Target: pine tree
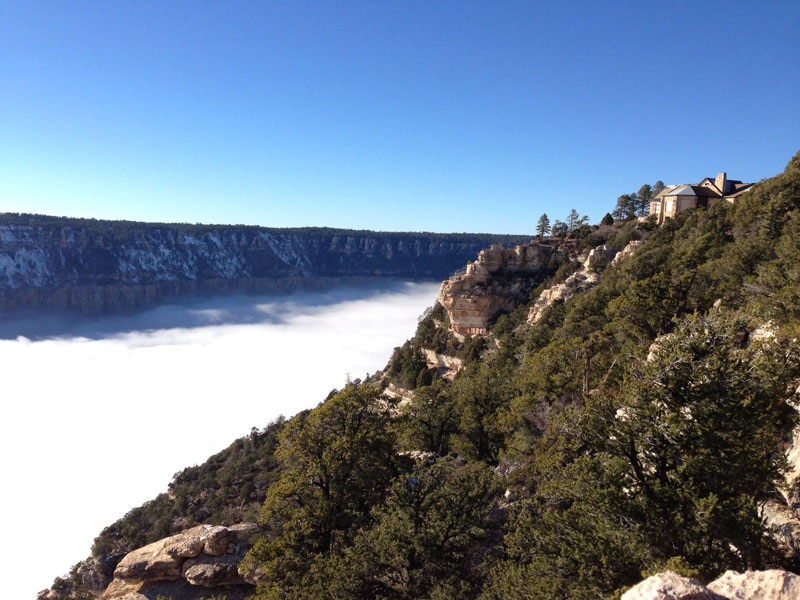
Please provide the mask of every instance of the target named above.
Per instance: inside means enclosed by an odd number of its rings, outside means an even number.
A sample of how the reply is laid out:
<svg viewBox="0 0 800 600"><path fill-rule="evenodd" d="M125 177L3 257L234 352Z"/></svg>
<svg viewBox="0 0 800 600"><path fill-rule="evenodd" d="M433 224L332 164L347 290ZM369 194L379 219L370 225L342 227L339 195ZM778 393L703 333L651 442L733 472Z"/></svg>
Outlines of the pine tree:
<svg viewBox="0 0 800 600"><path fill-rule="evenodd" d="M649 204L654 194L650 184L644 184L639 190L637 194L636 211L637 216L646 216L649 212Z"/></svg>
<svg viewBox="0 0 800 600"><path fill-rule="evenodd" d="M536 229L537 234L540 239L546 237L550 232L550 222L549 218L545 212L540 217Z"/></svg>
<svg viewBox="0 0 800 600"><path fill-rule="evenodd" d="M580 219L580 214L574 209L572 209L566 219L567 228L570 232L574 231L577 227L579 223Z"/></svg>
<svg viewBox="0 0 800 600"><path fill-rule="evenodd" d="M559 220L556 220L553 225L551 230L552 236L562 238L566 236L569 230L567 224Z"/></svg>

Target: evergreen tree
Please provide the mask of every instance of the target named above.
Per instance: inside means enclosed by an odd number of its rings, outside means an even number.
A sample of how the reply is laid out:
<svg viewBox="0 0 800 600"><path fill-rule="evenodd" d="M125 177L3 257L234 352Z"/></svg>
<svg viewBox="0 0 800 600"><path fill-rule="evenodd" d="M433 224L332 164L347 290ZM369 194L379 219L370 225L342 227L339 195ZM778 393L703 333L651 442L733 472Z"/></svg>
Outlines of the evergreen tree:
<svg viewBox="0 0 800 600"><path fill-rule="evenodd" d="M324 583L329 562L350 546L357 531L371 521L369 514L373 506L383 499L388 482L397 474L397 457L386 409L381 405L380 390L361 386L350 386L303 417L292 419L281 433L277 455L284 469L279 480L270 487L259 519L267 534L257 541L242 564L250 573L260 573L269 583L259 586L256 598L315 598L317 589Z"/></svg>
<svg viewBox="0 0 800 600"><path fill-rule="evenodd" d="M569 232L573 232L579 225L580 217L579 213L573 208L568 215L566 219L566 224Z"/></svg>
<svg viewBox="0 0 800 600"><path fill-rule="evenodd" d="M540 217L537 224L536 232L540 239L546 237L550 232L550 221L546 213L543 213Z"/></svg>
<svg viewBox="0 0 800 600"><path fill-rule="evenodd" d="M553 225L551 232L553 236L561 238L565 237L568 233L569 229L566 223L556 220Z"/></svg>
<svg viewBox="0 0 800 600"><path fill-rule="evenodd" d="M404 421L404 444L409 450L428 451L440 455L450 452L451 436L458 432L458 415L448 389L444 381L440 379L429 386L416 389L412 401L403 409Z"/></svg>
<svg viewBox="0 0 800 600"><path fill-rule="evenodd" d="M339 571L333 596L338 600L358 600L365 598L392 600L411 600L427 598L469 598L475 596L482 580L481 568L492 523L492 512L501 490L491 470L484 464L465 461L451 457L445 457L428 464L418 465L412 473L399 476L392 486L386 501L373 511L374 526L357 539Z"/></svg>
<svg viewBox="0 0 800 600"><path fill-rule="evenodd" d="M636 214L636 199L635 194L622 194L618 199L614 211L611 213L615 220L628 220L634 218Z"/></svg>
<svg viewBox="0 0 800 600"><path fill-rule="evenodd" d="M649 213L649 204L654 194L650 184L644 184L637 193L636 198L636 215L644 217Z"/></svg>
<svg viewBox="0 0 800 600"><path fill-rule="evenodd" d="M491 365L483 362L466 371L467 376L461 376L454 382L454 398L459 418L459 434L455 436L455 448L458 453L471 459L484 461L490 464L497 464L504 440L503 428L497 415L508 408L512 391L509 384L509 377L499 363Z"/></svg>

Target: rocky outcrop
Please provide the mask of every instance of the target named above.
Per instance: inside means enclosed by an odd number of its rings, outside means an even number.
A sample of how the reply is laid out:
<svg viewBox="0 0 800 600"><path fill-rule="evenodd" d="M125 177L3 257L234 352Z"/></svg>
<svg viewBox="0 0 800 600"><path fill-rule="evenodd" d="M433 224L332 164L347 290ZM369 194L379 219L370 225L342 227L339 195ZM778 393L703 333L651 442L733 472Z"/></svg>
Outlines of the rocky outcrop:
<svg viewBox="0 0 800 600"><path fill-rule="evenodd" d="M458 334L467 335L483 334L487 332L489 321L499 313L509 312L526 300L532 289L553 272L566 259L567 250L554 243L533 242L510 249L494 246L480 252L476 261L468 264L466 272L454 276L442 283L438 300L448 313L451 331Z"/></svg>
<svg viewBox="0 0 800 600"><path fill-rule="evenodd" d="M592 249L585 260L583 265L587 270L594 271L602 268L608 265L617 256L617 251L609 245L601 245Z"/></svg>
<svg viewBox="0 0 800 600"><path fill-rule="evenodd" d="M583 261L580 268L569 276L564 282L555 285L541 292L539 296L529 311L527 322L532 324L538 322L548 308L557 302L567 302L575 296L587 291L596 285L599 280L598 272L610 264L614 265L618 264L633 253L643 242L639 241L632 241L619 253L609 246L602 245L592 249Z"/></svg>
<svg viewBox="0 0 800 600"><path fill-rule="evenodd" d="M795 600L800 598L800 576L781 570L768 570L764 571L748 571L744 573L729 571L706 587L694 579L683 577L672 572L661 573L650 577L622 594L622 600Z"/></svg>
<svg viewBox="0 0 800 600"><path fill-rule="evenodd" d="M463 368L463 360L457 357L441 354L429 349L422 349L423 353L425 357L428 367L435 369L440 376L448 381L452 381L457 373Z"/></svg>
<svg viewBox="0 0 800 600"><path fill-rule="evenodd" d="M744 573L740 573L733 571L726 571L723 576L707 586L710 590L727 600L797 600L800 596L800 576L783 570L774 569L763 571L748 571Z"/></svg>
<svg viewBox="0 0 800 600"><path fill-rule="evenodd" d="M645 241L639 240L631 240L623 249L623 250L616 254L610 263L615 265L623 261L632 255Z"/></svg>
<svg viewBox="0 0 800 600"><path fill-rule="evenodd" d="M787 556L800 556L800 520L788 506L774 499L769 499L761 505L761 514L764 526L769 534Z"/></svg>
<svg viewBox="0 0 800 600"><path fill-rule="evenodd" d="M684 577L668 571L650 577L627 591L622 595L621 600L722 600L697 580Z"/></svg>
<svg viewBox="0 0 800 600"><path fill-rule="evenodd" d="M115 567L121 556L117 555L118 556L92 557L78 564L76 571L76 583L82 588L98 596L109 585L112 580Z"/></svg>
<svg viewBox="0 0 800 600"><path fill-rule="evenodd" d="M591 250L584 260L579 269L567 277L565 281L555 285L541 292L529 311L527 322L532 324L537 322L544 314L547 309L558 301L565 302L576 295L594 287L599 279L598 269L606 265L613 259L616 252L610 247L603 245Z"/></svg>
<svg viewBox="0 0 800 600"><path fill-rule="evenodd" d="M573 273L562 283L557 284L541 292L529 311L527 321L532 324L540 320L548 308L557 302L566 302L578 294L588 290L595 286L599 277L597 273L589 271L589 269L584 266L577 271Z"/></svg>
<svg viewBox="0 0 800 600"><path fill-rule="evenodd" d="M130 552L118 564L114 572L114 579L102 594L102 600L154 600L159 596L170 597L174 600L193 600L211 595L226 596L231 600L242 598L253 593L255 587L238 572L239 564L251 545L250 540L257 531L257 526L251 522L228 527L205 525L198 526Z"/></svg>
<svg viewBox="0 0 800 600"><path fill-rule="evenodd" d="M237 292L286 292L302 288L320 289L344 282L354 283L377 279L441 280L472 258L482 249L500 241L521 241L521 237L473 234L390 233L319 228L297 229L276 229L242 226L169 225L72 219L0 213L0 311L35 309L57 309L89 314L111 313L157 305L165 299L190 294Z"/></svg>

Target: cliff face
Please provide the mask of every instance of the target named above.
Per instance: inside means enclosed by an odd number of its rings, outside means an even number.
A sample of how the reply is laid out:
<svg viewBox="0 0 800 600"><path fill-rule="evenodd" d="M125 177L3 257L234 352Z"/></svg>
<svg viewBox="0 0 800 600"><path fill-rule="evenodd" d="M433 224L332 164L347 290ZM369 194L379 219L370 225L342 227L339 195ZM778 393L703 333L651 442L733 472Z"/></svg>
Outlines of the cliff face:
<svg viewBox="0 0 800 600"><path fill-rule="evenodd" d="M422 280L442 279L490 244L500 241L521 241L514 237L477 234L386 233L324 229L272 229L244 226L190 226L65 219L19 215L0 215L0 311L43 308L75 311L88 314L108 313L151 306L167 298L186 294L235 291L280 292L303 288L323 288L338 282L355 282L376 278L396 278Z"/></svg>
<svg viewBox="0 0 800 600"><path fill-rule="evenodd" d="M544 279L551 274L567 257L567 250L553 243L532 242L507 249L497 246L481 251L476 261L469 263L465 273L456 275L442 283L438 299L447 312L450 320L450 327L453 332L461 335L482 334L487 332L490 320L499 313L512 311Z"/></svg>

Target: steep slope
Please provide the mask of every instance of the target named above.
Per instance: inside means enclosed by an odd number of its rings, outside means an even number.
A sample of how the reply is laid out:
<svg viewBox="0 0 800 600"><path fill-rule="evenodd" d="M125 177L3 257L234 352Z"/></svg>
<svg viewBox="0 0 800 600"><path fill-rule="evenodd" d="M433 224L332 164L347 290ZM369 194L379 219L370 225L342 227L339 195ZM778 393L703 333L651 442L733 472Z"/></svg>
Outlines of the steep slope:
<svg viewBox="0 0 800 600"><path fill-rule="evenodd" d="M171 225L61 218L0 213L0 311L43 308L75 311L87 314L111 313L154 305L166 298L190 294L237 291L270 292L290 291L299 288L323 288L339 283L381 278L437 280L447 276L482 249L494 243L517 243L525 238L482 234L391 233L317 228L299 229L276 229L242 226Z"/></svg>
<svg viewBox="0 0 800 600"><path fill-rule="evenodd" d="M291 419L277 431L259 523L261 533L237 572L257 584L256 599L459 598L490 600L615 598L649 574L667 569L708 582L731 570L782 568L800 573L800 556L792 525L799 518L796 456L798 384L800 377L800 153L782 174L761 183L734 207L722 202L678 215L663 226L632 222L584 229L560 248L563 258L542 271L509 268L535 244L502 254L503 262L473 286L461 285L463 274L452 277L461 302L495 293L500 314L491 314L492 297L478 327L459 330L457 304L434 307L420 323L414 339L396 351L386 371L329 397L320 407ZM771 522L766 506L782 518ZM446 380L435 367L448 367Z"/></svg>

